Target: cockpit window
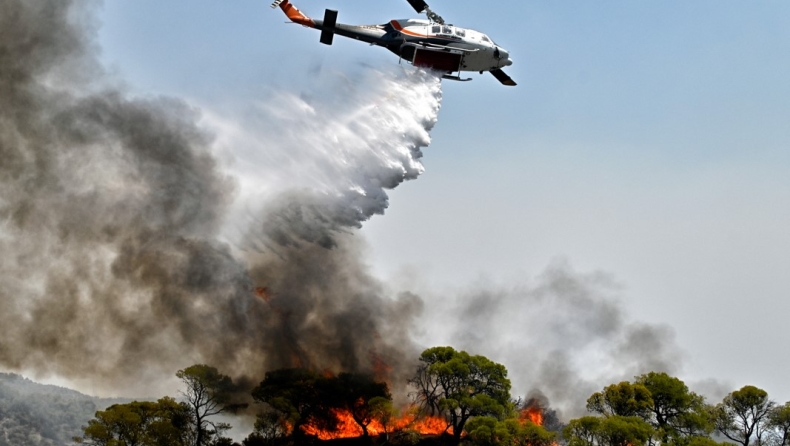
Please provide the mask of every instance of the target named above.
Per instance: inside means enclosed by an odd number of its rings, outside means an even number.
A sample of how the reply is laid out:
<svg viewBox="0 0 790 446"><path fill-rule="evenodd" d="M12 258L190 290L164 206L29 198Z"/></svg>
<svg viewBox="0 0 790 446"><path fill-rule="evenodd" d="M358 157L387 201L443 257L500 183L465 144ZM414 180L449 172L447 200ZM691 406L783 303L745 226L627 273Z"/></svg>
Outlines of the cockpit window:
<svg viewBox="0 0 790 446"><path fill-rule="evenodd" d="M482 38L482 40L486 42L490 42L490 39L485 35L483 35Z"/></svg>
<svg viewBox="0 0 790 446"><path fill-rule="evenodd" d="M456 35L461 36L459 37L464 37L465 35L465 30L461 29L456 29Z"/></svg>
<svg viewBox="0 0 790 446"><path fill-rule="evenodd" d="M437 34L441 32L441 27L437 25L432 27L432 33Z"/></svg>

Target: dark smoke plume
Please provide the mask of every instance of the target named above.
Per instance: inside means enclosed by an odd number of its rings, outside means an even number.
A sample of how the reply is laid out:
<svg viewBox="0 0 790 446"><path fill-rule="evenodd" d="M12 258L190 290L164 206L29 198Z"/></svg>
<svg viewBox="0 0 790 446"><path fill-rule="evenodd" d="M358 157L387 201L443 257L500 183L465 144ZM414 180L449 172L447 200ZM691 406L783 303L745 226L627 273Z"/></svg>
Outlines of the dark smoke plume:
<svg viewBox="0 0 790 446"><path fill-rule="evenodd" d="M92 0L4 0L0 16L0 285L0 367L63 377L98 391L147 395L161 390L151 386L186 366L203 361L252 384L271 368L300 366L337 371L368 371L399 379L406 359L416 355L406 329L423 304L416 296L405 294L392 298L384 294L359 259L358 244L348 232L388 205L384 190L420 174L420 147L428 144L427 131L435 121L440 99L438 79L426 73L384 75L378 94L407 90L428 104L411 114L352 95L345 107L365 115L366 119L342 121L314 121L297 142L327 153L332 142L344 158L340 164L331 156L311 156L324 188L312 183L270 189L265 202L239 205L239 196L250 197L248 184L220 164L214 136L197 123L202 113L183 101L170 98L137 98L110 84L98 64L93 40ZM387 121L397 138L376 139L376 124ZM289 142L287 134L274 145ZM278 122L286 128L288 116Z"/></svg>

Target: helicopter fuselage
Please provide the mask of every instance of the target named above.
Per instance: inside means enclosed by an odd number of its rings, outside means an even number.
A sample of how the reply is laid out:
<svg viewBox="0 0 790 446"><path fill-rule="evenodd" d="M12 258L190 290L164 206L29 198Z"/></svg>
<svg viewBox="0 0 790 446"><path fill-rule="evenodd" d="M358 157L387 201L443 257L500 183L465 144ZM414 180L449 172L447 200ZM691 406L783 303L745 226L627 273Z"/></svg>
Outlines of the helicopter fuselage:
<svg viewBox="0 0 790 446"><path fill-rule="evenodd" d="M416 9L423 8L428 12L428 16L437 20L412 19L394 20L378 25L352 25L336 23L337 11L327 9L323 20L312 19L301 12L287 0L275 0L273 7L279 6L292 22L321 31L320 42L331 46L335 34L383 47L416 66L437 70L443 73L443 77L455 80L471 80L459 78L460 72L467 71L490 72L504 85L517 85L500 69L513 64L508 52L483 33L475 30L458 27L445 23L440 17L429 10L422 0L408 0L417 3Z"/></svg>
<svg viewBox="0 0 790 446"><path fill-rule="evenodd" d="M393 20L383 25L356 25L336 24L332 29L333 33L387 48L395 54L413 63L439 69L446 68L448 72L461 71L488 71L512 65L508 52L483 33L470 29L433 23L427 20L415 19ZM322 20L314 20L316 29L323 30L324 25ZM443 57L442 53L457 55L459 57ZM452 64L456 59L459 64Z"/></svg>

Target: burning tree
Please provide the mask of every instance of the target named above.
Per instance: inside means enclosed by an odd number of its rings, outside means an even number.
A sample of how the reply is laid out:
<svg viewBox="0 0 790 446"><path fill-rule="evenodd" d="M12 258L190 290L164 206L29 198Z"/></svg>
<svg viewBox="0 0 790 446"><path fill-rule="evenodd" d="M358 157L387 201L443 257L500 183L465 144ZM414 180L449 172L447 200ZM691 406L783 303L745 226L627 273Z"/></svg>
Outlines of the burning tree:
<svg viewBox="0 0 790 446"><path fill-rule="evenodd" d="M256 401L264 403L274 411L259 417L262 426L287 425L293 438L297 441L307 434L319 436L324 432L336 432L341 436L355 436L344 431L351 429L356 436L369 437L369 427L377 418L383 401L391 401L391 396L385 383L375 381L371 376L363 374L343 373L336 377L323 375L304 369L281 369L267 373L264 380L251 392Z"/></svg>
<svg viewBox="0 0 790 446"><path fill-rule="evenodd" d="M446 432L452 429L454 443L458 444L467 421L474 417L490 416L500 420L513 411L513 405L510 400L510 383L504 366L479 355L472 356L463 351L457 351L450 347L434 347L424 351L420 358L421 364L410 382L417 390L413 397L423 410L432 415L443 415L448 422Z"/></svg>
<svg viewBox="0 0 790 446"><path fill-rule="evenodd" d="M281 422L289 427L294 437L298 438L303 435L302 426L307 423L327 425L331 420L329 409L324 397L324 389L323 377L309 370L298 369L283 369L267 372L264 379L252 392L252 396L255 401L265 403L278 414Z"/></svg>
<svg viewBox="0 0 790 446"><path fill-rule="evenodd" d="M356 423L362 428L363 436L368 437L369 433L368 426L376 419L376 415L382 411L378 410L383 403L392 399L386 383L376 381L369 375L346 373L341 373L335 381L336 390L342 406L351 416Z"/></svg>

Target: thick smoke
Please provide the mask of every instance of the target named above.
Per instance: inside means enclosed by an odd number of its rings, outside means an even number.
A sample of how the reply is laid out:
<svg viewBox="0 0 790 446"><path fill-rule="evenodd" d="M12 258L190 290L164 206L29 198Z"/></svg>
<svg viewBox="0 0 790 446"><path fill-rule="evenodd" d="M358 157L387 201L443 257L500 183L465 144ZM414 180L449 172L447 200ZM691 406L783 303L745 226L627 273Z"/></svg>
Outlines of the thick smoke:
<svg viewBox="0 0 790 446"><path fill-rule="evenodd" d="M233 138L216 139L200 122L201 112L183 101L166 98L137 98L109 84L98 65L90 35L92 1L6 0L0 12L0 250L0 367L68 378L98 391L149 394L160 391L151 384L192 363L205 362L254 384L269 369L296 365L328 370L371 371L398 380L415 350L406 330L423 305L415 295L387 296L361 263L359 243L350 232L373 214L382 213L388 204L384 190L422 173L420 147L429 144L427 132L436 121L440 100L439 80L423 72L368 73L366 79L380 79L368 95L350 85L329 103L288 95L270 97L267 104L272 139L255 142L276 161L252 168L241 159L234 170L224 168ZM255 182L250 171L255 169L264 180ZM293 158L300 154L312 164Z"/></svg>
<svg viewBox="0 0 790 446"><path fill-rule="evenodd" d="M354 234L363 221L386 210L387 190L422 173L420 148L428 144L441 100L439 80L433 74L415 71L365 69L350 79L332 73L320 75L313 93L274 92L249 108L244 123L170 98L137 98L110 84L96 62L89 0L5 0L0 11L0 333L0 367L64 377L97 392L160 395L155 384L184 366L204 361L252 386L271 368L300 366L337 371L369 371L402 385L420 351L410 338L424 303L413 293L391 293L369 274L361 259L365 248ZM439 326L450 345L495 359L508 367L517 392L535 396L535 388L568 418L584 408L584 399L604 385L652 370L676 371L681 358L668 327L629 323L619 305L617 286L604 274L583 275L560 263L535 280L510 287L487 283L452 293L453 303L431 298L426 331Z"/></svg>
<svg viewBox="0 0 790 446"><path fill-rule="evenodd" d="M518 281L516 285L505 285L484 281L469 289L456 293L449 314L458 314L460 323L437 320L433 309L434 299L425 299L430 303L425 312L435 318L431 323L444 327L455 325L457 329L450 337L452 344L472 352L483 354L506 365L516 393L528 398L537 394L546 399L544 405L559 410L563 420L584 414L586 398L606 385L623 380L631 380L637 375L651 371L662 371L672 374L679 372L684 356L675 342L673 329L663 325L629 322L620 299L620 288L609 275L601 273L586 274L575 271L564 261L558 261L534 279Z"/></svg>

